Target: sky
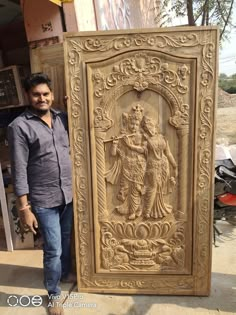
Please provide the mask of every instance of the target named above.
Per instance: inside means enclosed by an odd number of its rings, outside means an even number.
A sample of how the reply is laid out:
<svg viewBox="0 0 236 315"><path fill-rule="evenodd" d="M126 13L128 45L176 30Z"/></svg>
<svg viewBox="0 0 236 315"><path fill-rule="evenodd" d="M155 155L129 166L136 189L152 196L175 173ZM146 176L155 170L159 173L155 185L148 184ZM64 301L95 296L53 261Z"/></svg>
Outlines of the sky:
<svg viewBox="0 0 236 315"><path fill-rule="evenodd" d="M224 73L228 75L236 74L236 28L234 28L231 32L229 40L225 40L222 44L222 49L220 49L219 60L219 73ZM236 9L235 7L235 14L234 12L235 19L234 19L236 22Z"/></svg>
<svg viewBox="0 0 236 315"><path fill-rule="evenodd" d="M233 74L236 74L236 4L235 3L233 10L233 15L232 22L235 26L234 28L231 28L228 40L224 40L222 43L222 47L220 48L219 49L219 74L224 73L229 76ZM172 25L185 25L189 22L187 22L187 16L180 18L173 18L172 21Z"/></svg>

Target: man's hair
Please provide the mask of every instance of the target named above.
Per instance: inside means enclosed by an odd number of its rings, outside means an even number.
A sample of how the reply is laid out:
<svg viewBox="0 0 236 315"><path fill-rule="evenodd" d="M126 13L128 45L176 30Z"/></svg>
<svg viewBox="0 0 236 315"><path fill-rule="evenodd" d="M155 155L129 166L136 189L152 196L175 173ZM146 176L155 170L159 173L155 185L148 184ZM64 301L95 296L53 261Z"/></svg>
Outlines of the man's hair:
<svg viewBox="0 0 236 315"><path fill-rule="evenodd" d="M40 84L46 84L52 92L51 80L46 74L42 73L34 73L32 74L24 80L24 88L26 92L29 92L30 89Z"/></svg>

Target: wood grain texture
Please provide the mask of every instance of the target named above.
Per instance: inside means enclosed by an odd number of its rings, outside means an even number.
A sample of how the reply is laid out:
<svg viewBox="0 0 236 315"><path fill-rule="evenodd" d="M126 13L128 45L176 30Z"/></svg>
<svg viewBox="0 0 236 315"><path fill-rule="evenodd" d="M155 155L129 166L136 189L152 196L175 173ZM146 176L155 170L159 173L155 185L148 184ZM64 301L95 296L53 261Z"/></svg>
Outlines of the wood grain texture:
<svg viewBox="0 0 236 315"><path fill-rule="evenodd" d="M206 295L210 293L211 266L211 253L214 147L214 132L218 51L218 29L212 28L172 28L156 30L141 30L71 34L65 36L65 59L71 144L74 174L75 231L78 283L80 292L101 292L143 294Z"/></svg>

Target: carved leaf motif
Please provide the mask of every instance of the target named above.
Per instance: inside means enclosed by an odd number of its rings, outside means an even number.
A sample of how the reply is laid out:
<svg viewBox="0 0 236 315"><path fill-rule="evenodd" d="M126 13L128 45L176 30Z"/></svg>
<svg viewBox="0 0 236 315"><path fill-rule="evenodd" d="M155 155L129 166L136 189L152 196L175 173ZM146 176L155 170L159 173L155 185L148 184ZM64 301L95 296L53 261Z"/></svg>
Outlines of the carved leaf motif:
<svg viewBox="0 0 236 315"><path fill-rule="evenodd" d="M134 238L134 227L132 223L128 223L126 226L125 230L125 234L127 238Z"/></svg>
<svg viewBox="0 0 236 315"><path fill-rule="evenodd" d="M203 58L202 63L203 67L203 71L201 75L202 81L201 79L201 83L204 87L209 88L214 77L214 73L213 68L211 64L211 61L213 56L212 52L214 48L214 44L212 43L207 43L203 48Z"/></svg>
<svg viewBox="0 0 236 315"><path fill-rule="evenodd" d="M156 290L158 289L162 289L166 290L164 292L168 293L168 290L173 288L176 285L183 290L187 290L193 288L193 280L188 278L180 280L176 283L175 279L161 280L139 280L135 281L121 280L119 281L115 279L113 280L107 281L101 280L91 281L87 279L85 279L84 283L85 283L87 287L93 286L94 287L99 287L112 288L116 287L121 288L126 288L133 289L138 288L147 289L152 288Z"/></svg>
<svg viewBox="0 0 236 315"><path fill-rule="evenodd" d="M211 153L209 149L205 149L200 156L200 164L201 170L200 168L199 185L200 189L203 190L209 185L210 179L209 167L211 155ZM202 201L203 203L203 200ZM202 212L202 209L201 210Z"/></svg>
<svg viewBox="0 0 236 315"><path fill-rule="evenodd" d="M211 109L213 105L213 101L211 97L207 96L205 97L203 97L201 101L201 117L200 115L201 121L201 131L200 136L202 139L206 139L207 137L207 133L209 133L212 128L212 124L210 120Z"/></svg>
<svg viewBox="0 0 236 315"><path fill-rule="evenodd" d="M118 36L114 39L107 39L105 40L98 37L94 39L95 38L87 38L89 39L79 41L71 40L71 44L75 51L79 52L83 50L86 51L92 51L90 52L99 51L118 50L118 51L126 48L138 46L163 48L167 46L179 48L180 47L188 47L195 46L202 43L200 43L198 35L193 33L186 36L185 35L175 36L161 35L157 34L147 35L137 34L133 36Z"/></svg>
<svg viewBox="0 0 236 315"><path fill-rule="evenodd" d="M149 235L150 239L156 238L159 238L161 232L160 227L158 224L159 223L155 223L151 226L150 237Z"/></svg>
<svg viewBox="0 0 236 315"><path fill-rule="evenodd" d="M166 222L162 225L162 229L160 237L161 236L162 238L166 238L168 234L169 230L170 232L170 227L171 227L169 223L167 222Z"/></svg>
<svg viewBox="0 0 236 315"><path fill-rule="evenodd" d="M118 222L115 227L116 232L118 237L122 237L124 234L124 228L123 224Z"/></svg>
<svg viewBox="0 0 236 315"><path fill-rule="evenodd" d="M148 227L145 223L141 223L137 228L136 230L135 237L136 238L141 239L145 239L149 237L150 228L148 228Z"/></svg>
<svg viewBox="0 0 236 315"><path fill-rule="evenodd" d="M101 72L97 71L95 75L97 79L93 78L98 87L94 92L96 97L101 97L105 91L110 89L117 85L117 83L121 81L128 85L132 85L135 90L142 91L147 89L150 84L154 84L154 85L162 83L169 85L173 88L176 88L179 93L184 94L188 91L188 87L182 84L181 79L176 71L169 69L168 63L161 63L160 58L156 57L150 56L150 54L138 53L140 54L134 54L133 57L127 58L121 61L120 63L113 66L113 72L109 74L107 78Z"/></svg>

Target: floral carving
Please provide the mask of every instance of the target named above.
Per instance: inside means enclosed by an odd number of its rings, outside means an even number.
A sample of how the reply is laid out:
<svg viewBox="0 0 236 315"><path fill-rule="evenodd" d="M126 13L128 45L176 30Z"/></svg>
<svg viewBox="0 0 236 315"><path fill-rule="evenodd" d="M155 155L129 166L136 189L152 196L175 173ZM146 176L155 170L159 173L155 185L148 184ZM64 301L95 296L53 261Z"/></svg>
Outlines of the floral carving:
<svg viewBox="0 0 236 315"><path fill-rule="evenodd" d="M138 223L103 222L101 229L101 237L102 267L105 269L128 270L136 270L140 269L151 270L175 270L178 266L178 271L184 264L184 239L185 241L183 223L171 221L173 222Z"/></svg>
<svg viewBox="0 0 236 315"><path fill-rule="evenodd" d="M203 48L202 54L203 54L202 62L203 70L201 74L201 83L205 88L209 88L213 80L214 74L213 68L211 64L212 63L213 53L215 46L213 43L207 43Z"/></svg>
<svg viewBox="0 0 236 315"><path fill-rule="evenodd" d="M137 293L174 294L178 293L207 295L209 291L209 281L205 280L210 271L210 236L209 229L211 223L209 212L211 201L211 178L213 126L215 72L216 60L215 43L217 39L217 32L213 29L200 30L192 28L184 30L180 28L172 32L166 31L136 34L128 33L121 35L120 33L103 35L99 34L82 36L76 38L70 35L67 40L68 72L70 95L72 101L71 114L71 121L72 131L71 135L74 157L75 204L76 208L79 243L77 252L79 261L81 290L103 291L112 292L117 289L124 293L132 289ZM94 60L104 53L104 59L111 55L117 56L129 51L129 55L124 65L116 59L114 67L110 72L110 76L105 77L100 69L93 77L93 83L96 88L97 103L95 107L94 120L95 134L107 128L112 123L109 119L110 114L106 100L112 100L116 92L111 93L107 99L103 97L107 91L129 87L140 92L150 89L165 96L171 108L170 124L178 129L178 135L184 134L185 145L188 146L188 130L194 130L194 145L198 152L194 156L194 169L196 173L196 180L193 184L196 200L193 204L194 218L197 233L194 243L195 252L192 258L191 274L165 278L165 272L172 270L185 270L185 237L184 226L179 221L163 222L115 222L103 219L99 223L101 228L97 234L101 248L96 263L107 272L94 276L94 263L91 253L93 237L90 231L93 227L89 226L93 220L91 216L91 204L87 201L91 189L87 175L89 156L88 140L85 136L87 131L85 108L85 97L83 93L83 82L80 71L87 60ZM185 96L188 91L184 91L185 83L187 88L189 71L183 66L176 70L171 68L171 62L160 63L157 58L151 62L152 54L154 50L172 57L184 56L197 59L196 79L199 83L196 110L192 110L195 104L186 104ZM146 278L145 272L140 274L136 272L134 277L126 277L125 273L119 272L123 267L122 261L132 270L138 267L139 271L154 268L155 273L164 272L159 276ZM187 127L189 123L189 112L195 117L194 126ZM103 135L97 141L96 146L101 147ZM143 265L141 257L150 262L150 265ZM133 61L135 55L139 55L139 59ZM113 270L120 275L113 276ZM154 240L152 235L159 236ZM137 265L131 261L142 263ZM132 51L134 56L129 58ZM163 239L162 235L169 235ZM165 229L167 234L162 234Z"/></svg>
<svg viewBox="0 0 236 315"><path fill-rule="evenodd" d="M86 287L94 287L104 289L102 288L111 289L117 288L120 289L142 289L142 292L150 293L150 290L157 290L159 289L162 294L170 294L172 288L176 286L182 290L188 292L193 289L194 283L193 279L183 276L181 281L176 281L175 279L161 280L160 279L156 280L150 279L152 280L118 280L114 279L108 280L98 280L92 281L87 278L82 279Z"/></svg>
<svg viewBox="0 0 236 315"><path fill-rule="evenodd" d="M200 44L199 37L196 33L190 33L192 34L172 36L155 34L149 35L138 34L130 35L117 36L111 39L98 38L88 38L84 40L79 41L71 40L72 45L75 50L79 52L84 51L90 52L99 51L104 52L110 50L117 50L117 51L129 48L130 47L137 47L144 46L154 48L177 47L175 48L186 47L191 47L196 46Z"/></svg>
<svg viewBox="0 0 236 315"><path fill-rule="evenodd" d="M208 137L209 132L211 132L212 128L211 118L210 116L212 112L213 101L211 97L206 95L206 96L201 99L201 111L200 115L201 123L200 136L202 140L206 141Z"/></svg>
<svg viewBox="0 0 236 315"><path fill-rule="evenodd" d="M167 84L172 88L176 88L179 93L184 94L188 91L188 87L182 84L181 78L176 71L169 69L169 63L161 63L160 58L151 56L143 53L135 54L132 57L124 59L118 64L114 66L112 71L107 78L98 70L93 76L93 80L98 86L95 90L95 94L97 97L101 97L105 91L110 89L115 86L118 82L122 82L123 84L132 85L134 89L140 92L148 88L150 84Z"/></svg>

